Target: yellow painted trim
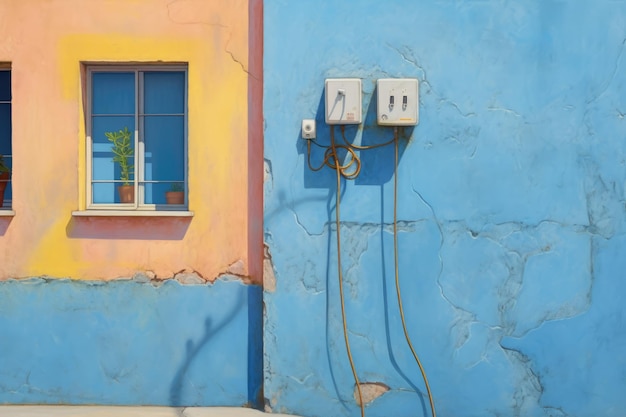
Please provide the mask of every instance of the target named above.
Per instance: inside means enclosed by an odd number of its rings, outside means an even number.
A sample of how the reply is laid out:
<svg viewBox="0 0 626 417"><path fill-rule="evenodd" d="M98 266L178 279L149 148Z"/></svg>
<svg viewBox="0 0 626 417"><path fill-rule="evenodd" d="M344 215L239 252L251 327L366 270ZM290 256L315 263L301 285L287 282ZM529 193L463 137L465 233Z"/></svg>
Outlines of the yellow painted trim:
<svg viewBox="0 0 626 417"><path fill-rule="evenodd" d="M78 34L66 36L59 41L59 72L61 76L62 94L65 99L72 100L78 99L78 118L77 122L78 130L77 144L78 156L77 172L78 180L78 196L77 207L79 212L87 208L87 172L85 102L87 94L85 90L86 82L85 64L106 63L141 63L178 62L182 63L197 62L207 51L206 45L199 40L191 40L187 37L178 40L167 37L152 37L148 38L124 35L97 35Z"/></svg>
<svg viewBox="0 0 626 417"><path fill-rule="evenodd" d="M77 140L78 158L77 170L78 186L78 210L85 210L87 202L86 177L87 179L86 170L87 163L86 158L86 141L85 118L85 104L86 96L84 80L84 69L81 64L79 73L78 82L78 136Z"/></svg>

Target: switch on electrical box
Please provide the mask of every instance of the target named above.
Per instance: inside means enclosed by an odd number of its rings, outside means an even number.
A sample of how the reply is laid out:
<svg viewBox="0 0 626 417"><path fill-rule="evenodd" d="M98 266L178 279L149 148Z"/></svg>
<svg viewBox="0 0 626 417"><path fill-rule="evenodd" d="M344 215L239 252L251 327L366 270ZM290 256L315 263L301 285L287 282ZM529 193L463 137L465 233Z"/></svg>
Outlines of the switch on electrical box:
<svg viewBox="0 0 626 417"><path fill-rule="evenodd" d="M418 94L419 88L417 79L377 79L377 124L387 126L410 126L417 125L419 121L419 107Z"/></svg>
<svg viewBox="0 0 626 417"><path fill-rule="evenodd" d="M342 124L359 124L362 120L362 101L361 80L353 78L344 78L340 79L325 79L325 91L326 111L325 120L328 125Z"/></svg>

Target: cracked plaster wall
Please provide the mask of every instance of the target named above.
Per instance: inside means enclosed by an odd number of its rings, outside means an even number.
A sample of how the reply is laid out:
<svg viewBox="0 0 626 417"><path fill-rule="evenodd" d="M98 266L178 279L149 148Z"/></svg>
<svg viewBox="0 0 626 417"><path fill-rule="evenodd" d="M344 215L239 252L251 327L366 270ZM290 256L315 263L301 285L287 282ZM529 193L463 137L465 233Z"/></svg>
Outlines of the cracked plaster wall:
<svg viewBox="0 0 626 417"><path fill-rule="evenodd" d="M13 214L0 217L0 404L88 404L188 406L258 406L262 389L261 280L262 260L261 199L262 179L254 173L261 168L262 124L260 108L262 71L261 0L121 0L85 2L78 0L34 0L26 2L0 2L0 63L11 63L12 91ZM72 211L86 209L86 172L84 111L85 81L80 64L90 62L188 63L188 151L189 208L194 217L74 217Z"/></svg>
<svg viewBox="0 0 626 417"><path fill-rule="evenodd" d="M233 275L230 280L182 285L175 280L146 282L141 278L103 282L91 282L57 279L0 280L0 327L2 334L0 341L0 404L94 404L117 405L208 406L239 406L256 403L261 387L261 332L257 317L262 305L262 292L259 286L244 285Z"/></svg>
<svg viewBox="0 0 626 417"><path fill-rule="evenodd" d="M262 179L256 173L260 169L261 119L260 105L261 53L249 48L261 34L261 26L256 23L260 0L140 0L128 1L33 0L0 2L0 62L11 63L12 95L12 179L14 216L0 215L0 280L43 276L93 280L110 280L148 270L160 277L170 277L180 271L193 271L212 280L239 260L237 271L226 271L260 285L262 256L261 201ZM85 119L86 81L82 63L187 63L187 152L188 207L194 217L114 216L72 216L74 210L85 211L90 197L86 196L87 168Z"/></svg>
<svg viewBox="0 0 626 417"><path fill-rule="evenodd" d="M272 283L265 291L265 406L275 411L312 416L358 416L353 394L354 384L343 345L338 294L334 216L335 176L328 168L316 173L309 171L299 129L301 118L316 118L320 143L329 143L328 127L324 123L323 80L330 77L360 77L363 81L364 126L346 128L347 139L367 144L385 142L392 132L376 127L374 89L376 78L413 77L420 79L420 125L404 132L399 165L400 275L409 332L427 372L439 416L621 416L626 414L626 309L623 302L626 243L625 201L626 183L626 101L626 3L609 1L453 2L360 0L346 5L329 0L296 2L269 0L265 1L264 109L265 119L265 212L266 276ZM362 172L355 182L342 182L342 254L348 322L354 360L361 382L383 384L390 389L367 404L367 416L429 415L423 381L402 336L393 280L393 152L389 149L361 152Z"/></svg>

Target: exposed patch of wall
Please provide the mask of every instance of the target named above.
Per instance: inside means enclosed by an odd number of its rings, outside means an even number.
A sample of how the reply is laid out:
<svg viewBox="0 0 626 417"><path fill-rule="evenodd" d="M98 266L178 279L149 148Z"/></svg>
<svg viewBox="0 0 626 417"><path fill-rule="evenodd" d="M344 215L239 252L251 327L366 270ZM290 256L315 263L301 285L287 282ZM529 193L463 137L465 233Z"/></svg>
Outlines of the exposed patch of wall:
<svg viewBox="0 0 626 417"><path fill-rule="evenodd" d="M263 264L263 286L265 291L273 292L276 287L276 278L269 248L266 244L265 247L265 254Z"/></svg>
<svg viewBox="0 0 626 417"><path fill-rule="evenodd" d="M335 232L335 173L326 168L314 173L307 167L305 146L298 130L302 118L316 118L319 143L329 144L329 129L324 122L323 87L325 77L357 77L363 80L364 126L345 128L348 141L370 145L388 140L393 132L376 126L375 80L379 78L410 77L420 80L420 125L404 131L400 153L398 198L400 279L409 332L428 375L439 416L622 416L626 411L623 380L626 312L622 298L626 221L624 199L626 179L624 46L626 6L619 2L451 2L362 0L348 5L331 1L295 2L268 0L265 5L265 106L266 128L265 239L269 247L276 286L265 293L265 393L267 406L277 412L339 416L358 415L353 380L343 343L337 281ZM360 153L363 168L357 180L342 182L342 257L349 335L359 379L383 383L390 389L367 405L367 416L430 415L423 381L404 340L395 298L392 227L394 150L383 148Z"/></svg>
<svg viewBox="0 0 626 417"><path fill-rule="evenodd" d="M378 382L365 382L359 384L361 394L359 397L359 391L355 386L354 393L354 398L356 403L360 405L362 397L363 404L367 405L381 396L389 390L389 388L386 384Z"/></svg>

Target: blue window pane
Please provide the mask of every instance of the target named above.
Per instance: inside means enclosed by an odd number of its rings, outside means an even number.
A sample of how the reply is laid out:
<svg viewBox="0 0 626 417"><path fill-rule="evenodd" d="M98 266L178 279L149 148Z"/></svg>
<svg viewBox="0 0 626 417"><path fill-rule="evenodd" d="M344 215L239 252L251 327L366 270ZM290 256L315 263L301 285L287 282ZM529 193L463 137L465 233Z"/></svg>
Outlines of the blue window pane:
<svg viewBox="0 0 626 417"><path fill-rule="evenodd" d="M11 101L11 71L5 70L0 70L0 101Z"/></svg>
<svg viewBox="0 0 626 417"><path fill-rule="evenodd" d="M92 110L93 114L134 114L135 110L135 74L132 72L94 72L92 75Z"/></svg>
<svg viewBox="0 0 626 417"><path fill-rule="evenodd" d="M144 123L145 163L145 180L171 181L184 181L184 116L145 116Z"/></svg>
<svg viewBox="0 0 626 417"><path fill-rule="evenodd" d="M112 116L94 116L92 119L92 178L95 180L120 180L120 170L118 165L112 161L113 155L111 149L113 144L106 137L105 132L114 132L122 130L126 127L133 133L131 140L133 149L134 147L134 117ZM133 157L131 164L135 165Z"/></svg>
<svg viewBox="0 0 626 417"><path fill-rule="evenodd" d="M3 164L11 170L12 170L12 155L7 154L3 154L2 157Z"/></svg>
<svg viewBox="0 0 626 417"><path fill-rule="evenodd" d="M11 146L11 136L12 132L11 117L11 103L0 103L0 155L3 156L2 161L4 165L10 168L12 167ZM11 101L11 72L7 70L0 70L0 101ZM0 199L8 201L12 200L12 188L10 176L5 181L3 178L3 184L6 188ZM10 206L2 204L4 207Z"/></svg>
<svg viewBox="0 0 626 417"><path fill-rule="evenodd" d="M6 185L3 200L9 202L12 200L12 185L11 176L9 173L9 178L3 181ZM4 154L3 161L4 165L11 169L12 167L12 156ZM11 204L4 204L2 208L8 208Z"/></svg>
<svg viewBox="0 0 626 417"><path fill-rule="evenodd" d="M94 204L107 204L120 203L119 193L117 189L119 185L118 183L94 183L92 188L93 192L92 200Z"/></svg>
<svg viewBox="0 0 626 417"><path fill-rule="evenodd" d="M165 193L172 190L172 183L147 183L144 188L145 192L146 204L166 204L166 195ZM180 184L182 187L182 182Z"/></svg>
<svg viewBox="0 0 626 417"><path fill-rule="evenodd" d="M7 103L1 104L0 102L0 154L7 155L12 153L11 149L11 134L12 130L11 119L11 104Z"/></svg>
<svg viewBox="0 0 626 417"><path fill-rule="evenodd" d="M4 194L3 202L5 201L10 202L8 203L4 203L2 208L9 208L11 204L10 203L11 202L12 198L12 183L11 179L9 179L6 186Z"/></svg>
<svg viewBox="0 0 626 417"><path fill-rule="evenodd" d="M174 182L178 187L185 187L185 109L186 71L140 71L142 97L135 97L136 89L136 71L117 72L97 71L92 72L91 140L92 138L92 203L97 204L112 204L120 203L117 187L121 184L119 165L113 162L112 143L105 137L105 132L114 132L127 128L134 133L138 128L143 151L141 160L134 157L132 163L145 174L140 185L143 198L140 204L166 204L166 191L170 191ZM135 126L135 115L137 100L144 101L139 125Z"/></svg>
<svg viewBox="0 0 626 417"><path fill-rule="evenodd" d="M185 83L185 72L148 72L144 73L144 112L147 114L180 114L184 113Z"/></svg>

